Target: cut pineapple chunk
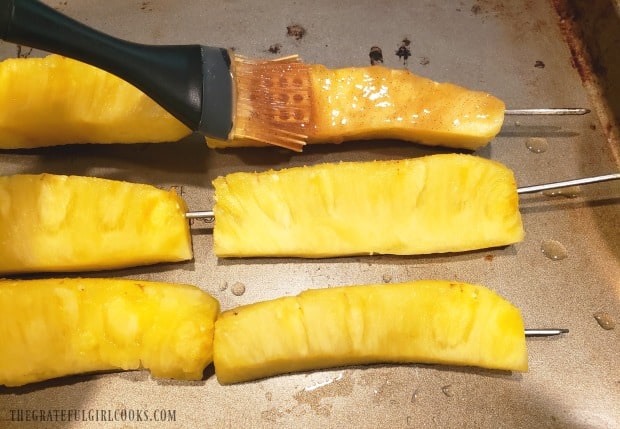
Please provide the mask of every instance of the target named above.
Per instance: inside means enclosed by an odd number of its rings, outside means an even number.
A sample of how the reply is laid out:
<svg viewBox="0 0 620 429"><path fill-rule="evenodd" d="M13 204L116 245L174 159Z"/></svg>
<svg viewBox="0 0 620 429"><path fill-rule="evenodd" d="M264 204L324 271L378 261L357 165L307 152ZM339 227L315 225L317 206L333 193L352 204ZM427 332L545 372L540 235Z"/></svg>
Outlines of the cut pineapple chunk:
<svg viewBox="0 0 620 429"><path fill-rule="evenodd" d="M202 378L204 369L212 360L214 322L219 312L219 303L209 295L192 286L130 280L98 279L47 279L22 281L0 280L0 291L0 385L16 386L71 374L118 369L126 370L148 368L155 377L195 380Z"/></svg>
<svg viewBox="0 0 620 429"><path fill-rule="evenodd" d="M406 363L431 363L474 366L496 369L526 371L528 366L523 322L518 309L493 292L481 286L447 281L419 281L409 283L331 288L306 291L295 297L286 297L240 307L221 314L215 325L214 348L214 362L217 378L223 384L241 382L284 373L340 366L385 362Z"/></svg>
<svg viewBox="0 0 620 429"><path fill-rule="evenodd" d="M190 134L190 130L138 89L113 75L86 64L56 55L51 55L45 58L25 58L8 59L0 63L0 148L25 148L74 143L130 143L175 141Z"/></svg>
<svg viewBox="0 0 620 429"><path fill-rule="evenodd" d="M164 191L151 186L96 178L43 174L39 175L20 175L0 177L0 273L80 271L108 269L147 264L187 260L192 258L191 239L184 201L173 191Z"/></svg>
<svg viewBox="0 0 620 429"><path fill-rule="evenodd" d="M506 245L521 241L524 235L514 177L509 169L496 162L468 155L447 154L407 160L328 164L259 173L235 173L215 179L215 208L214 251L220 257L273 256L318 257L381 253L386 254L421 254L464 251Z"/></svg>
<svg viewBox="0 0 620 429"><path fill-rule="evenodd" d="M379 66L336 69L329 69L321 65L308 65L309 77L305 79L294 74L299 72L284 69L280 76L270 76L271 80L280 82L286 104L284 109L278 104L272 107L274 117L288 127L298 122L298 127L288 130L307 136L307 143L338 143L349 140L384 139L397 139L431 145L437 145L474 150L484 146L498 134L503 123L505 107L504 102L487 93L471 90L449 83L439 83L413 74L406 70L394 70ZM208 140L209 147L219 147L262 145L266 143L243 139L234 139L228 141ZM298 82L308 81L311 87L309 109L294 85ZM234 134L239 126L243 129L243 124L235 124ZM308 124L301 121L308 114Z"/></svg>

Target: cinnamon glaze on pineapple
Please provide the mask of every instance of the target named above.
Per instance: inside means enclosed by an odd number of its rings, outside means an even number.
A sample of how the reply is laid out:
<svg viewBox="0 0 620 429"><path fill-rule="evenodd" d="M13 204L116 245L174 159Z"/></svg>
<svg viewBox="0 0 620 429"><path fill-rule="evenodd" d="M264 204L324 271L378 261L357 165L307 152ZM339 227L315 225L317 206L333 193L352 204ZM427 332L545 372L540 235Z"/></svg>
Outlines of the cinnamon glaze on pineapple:
<svg viewBox="0 0 620 429"><path fill-rule="evenodd" d="M313 107L312 118L313 126L308 132L310 143L337 143L348 140L371 139L397 139L417 142L429 145L439 145L470 149L476 149L488 143L499 131L503 122L504 102L486 93L470 90L448 83L439 83L413 74L406 70L394 70L379 66L358 68L329 69L320 65L314 65L311 69L313 88Z"/></svg>

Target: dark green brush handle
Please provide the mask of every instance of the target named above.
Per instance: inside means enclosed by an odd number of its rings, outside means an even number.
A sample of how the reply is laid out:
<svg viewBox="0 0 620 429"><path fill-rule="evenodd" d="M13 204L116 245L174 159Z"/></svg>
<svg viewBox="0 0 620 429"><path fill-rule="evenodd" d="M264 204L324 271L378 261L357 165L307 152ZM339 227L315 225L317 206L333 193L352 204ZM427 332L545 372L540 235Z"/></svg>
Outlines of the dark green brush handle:
<svg viewBox="0 0 620 429"><path fill-rule="evenodd" d="M232 127L232 77L230 71L230 57L225 49L194 45L164 45L160 46L139 44L118 39L88 27L35 0L0 0L0 39L59 54L85 62L114 74L139 88L190 128L211 137L226 139Z"/></svg>

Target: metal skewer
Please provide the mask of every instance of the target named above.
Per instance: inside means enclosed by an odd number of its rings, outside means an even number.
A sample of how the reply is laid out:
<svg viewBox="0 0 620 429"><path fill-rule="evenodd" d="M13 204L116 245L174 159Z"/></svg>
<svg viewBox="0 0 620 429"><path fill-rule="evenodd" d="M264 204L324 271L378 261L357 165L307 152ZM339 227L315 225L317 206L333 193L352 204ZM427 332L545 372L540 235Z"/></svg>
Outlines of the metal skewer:
<svg viewBox="0 0 620 429"><path fill-rule="evenodd" d="M511 109L505 110L504 114L516 116L517 115L549 115L553 116L572 115L583 115L587 114L591 112L591 110L586 108L535 108L531 109Z"/></svg>
<svg viewBox="0 0 620 429"><path fill-rule="evenodd" d="M589 184L615 180L620 180L620 173L614 173L605 175L588 177L577 179L523 187L517 189L517 194L525 194L573 186ZM212 221L215 217L213 211L194 211L186 213L186 218L191 219L204 219Z"/></svg>
<svg viewBox="0 0 620 429"><path fill-rule="evenodd" d="M564 328L548 328L543 329L525 329L525 337L542 337L555 336L568 333L570 329Z"/></svg>
<svg viewBox="0 0 620 429"><path fill-rule="evenodd" d="M187 212L186 214L186 218L191 219L202 219L213 220L215 216L213 211L196 211L194 212Z"/></svg>
<svg viewBox="0 0 620 429"><path fill-rule="evenodd" d="M517 189L517 194L524 194L531 193L573 186L589 184L602 182L616 180L620 179L620 173L615 173L604 175L570 180L551 183L522 187Z"/></svg>

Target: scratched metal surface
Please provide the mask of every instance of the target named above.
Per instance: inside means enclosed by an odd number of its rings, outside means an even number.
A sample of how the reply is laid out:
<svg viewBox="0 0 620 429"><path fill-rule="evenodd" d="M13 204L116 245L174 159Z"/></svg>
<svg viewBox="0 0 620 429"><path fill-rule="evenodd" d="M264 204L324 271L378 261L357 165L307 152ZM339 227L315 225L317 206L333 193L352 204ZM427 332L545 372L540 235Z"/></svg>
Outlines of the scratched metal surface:
<svg viewBox="0 0 620 429"><path fill-rule="evenodd" d="M16 389L0 389L0 427L267 427L505 427L620 428L619 330L603 331L592 315L600 310L620 319L620 187L611 183L584 188L576 199L524 196L521 205L527 236L523 243L505 248L448 256L403 257L379 256L317 260L219 260L212 255L212 234L199 223L193 229L194 261L112 272L103 275L196 284L219 299L225 308L298 292L306 288L431 278L454 279L488 285L521 308L527 327L568 327L572 332L563 338L528 340L531 371L523 375L477 369L421 365L353 367L276 377L262 381L222 387L210 372L198 383L152 380L146 371L70 377ZM368 65L371 46L383 48L384 66L407 69L428 77L490 92L505 100L509 108L591 105L558 29L555 11L544 1L383 1L353 0L308 2L275 0L270 2L189 0L182 2L159 0L127 1L53 0L48 3L90 25L121 37L145 43L199 43L233 48L243 55L272 58L269 47L280 44L280 55L299 54L307 61L335 67ZM148 183L164 187L179 185L192 210L207 209L213 205L212 179L222 174L331 161L385 159L422 156L438 150L415 145L384 141L312 147L300 155L275 149L208 150L197 137L161 145L59 147L27 152L0 152L0 174L44 172L89 175ZM503 162L514 170L519 184L524 185L617 171L610 146L595 115L566 118L508 118L500 136L477 154ZM57 409L174 409L176 422L12 422L10 409L52 410ZM541 243L552 238L566 247L568 258L553 262L541 253ZM537 154L527 150L526 141L533 136L547 139L548 151ZM406 64L396 54L404 38L411 40L411 55ZM243 283L247 290L240 297L219 288L224 283ZM301 24L307 31L299 41L286 35L290 24ZM0 57L13 57L19 52L14 45L1 43ZM20 55L42 55L23 48Z"/></svg>

